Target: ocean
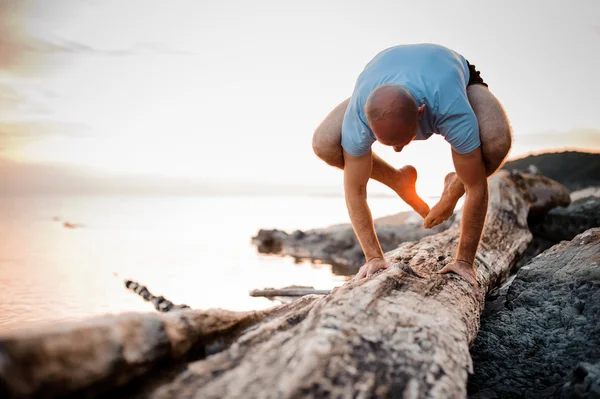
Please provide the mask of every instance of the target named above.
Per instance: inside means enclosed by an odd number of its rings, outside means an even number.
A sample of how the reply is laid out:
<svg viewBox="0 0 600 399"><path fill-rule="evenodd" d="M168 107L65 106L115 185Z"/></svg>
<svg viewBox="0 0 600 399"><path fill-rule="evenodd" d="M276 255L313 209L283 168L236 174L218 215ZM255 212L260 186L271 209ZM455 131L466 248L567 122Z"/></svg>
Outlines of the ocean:
<svg viewBox="0 0 600 399"><path fill-rule="evenodd" d="M333 275L330 265L314 265L309 262L295 263L293 259L258 254L250 239L261 228L276 228L289 231L314 228L349 222L343 197L277 196L162 196L26 196L21 197L0 197L0 332L9 332L21 329L37 329L48 323L85 318L108 313L135 312L155 312L153 306L124 288L124 279L132 279L147 286L154 295L162 295L175 303L188 305L194 308L221 308L233 310L246 310L266 308L275 304L267 299L249 297L248 291L255 288L306 285L321 289L327 289L343 284L347 277ZM375 218L408 210L407 206L397 197L376 197L368 200ZM65 228L64 222L74 224L76 228Z"/></svg>

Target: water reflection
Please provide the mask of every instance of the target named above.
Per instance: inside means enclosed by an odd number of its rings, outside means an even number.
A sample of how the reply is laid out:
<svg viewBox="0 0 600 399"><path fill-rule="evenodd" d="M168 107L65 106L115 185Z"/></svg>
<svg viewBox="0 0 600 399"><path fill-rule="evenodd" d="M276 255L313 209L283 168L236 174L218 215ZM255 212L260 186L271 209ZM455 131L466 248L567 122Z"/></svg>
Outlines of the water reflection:
<svg viewBox="0 0 600 399"><path fill-rule="evenodd" d="M235 310L245 310L265 308L274 304L265 298L250 298L247 293L253 288L304 285L326 290L341 284L346 278L332 274L331 266L257 254L249 241L259 228L306 229L345 222L347 215L343 198L277 197L58 197L0 198L0 332L41 323L128 311L154 311L151 305L125 289L122 281L132 279L148 286L156 295L162 295L177 303L184 303L196 308L220 307ZM397 212L402 205L396 198L378 198L372 206L376 217ZM77 228L65 228L64 221L75 224ZM345 275L347 271L337 268L333 272Z"/></svg>

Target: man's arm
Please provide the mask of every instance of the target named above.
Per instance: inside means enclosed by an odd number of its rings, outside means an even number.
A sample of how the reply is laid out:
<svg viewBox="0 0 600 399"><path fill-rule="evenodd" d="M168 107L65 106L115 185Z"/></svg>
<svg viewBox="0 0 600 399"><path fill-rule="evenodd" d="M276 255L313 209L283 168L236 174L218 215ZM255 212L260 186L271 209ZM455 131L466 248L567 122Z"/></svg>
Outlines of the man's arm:
<svg viewBox="0 0 600 399"><path fill-rule="evenodd" d="M461 231L456 259L455 262L467 262L472 267L481 237L487 211L488 201L488 193L486 169L482 158L481 147L478 148L466 154L460 154L452 149L452 156L457 176L464 185L466 193L466 199L463 208L461 227Z"/></svg>
<svg viewBox="0 0 600 399"><path fill-rule="evenodd" d="M358 239L366 259L366 263L360 270L356 277L358 279L369 275L380 269L383 269L387 267L385 262L384 255L376 234L372 217L367 201L367 184L371 174L372 166L372 155L370 150L368 154L358 157L352 156L343 150L344 162L344 188L346 203L353 228Z"/></svg>

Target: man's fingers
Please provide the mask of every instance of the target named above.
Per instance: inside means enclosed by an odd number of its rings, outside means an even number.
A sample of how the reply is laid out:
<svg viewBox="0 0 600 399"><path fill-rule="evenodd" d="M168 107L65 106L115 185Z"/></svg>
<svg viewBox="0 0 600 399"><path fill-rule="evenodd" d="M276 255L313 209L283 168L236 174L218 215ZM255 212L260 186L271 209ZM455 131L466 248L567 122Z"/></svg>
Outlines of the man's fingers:
<svg viewBox="0 0 600 399"><path fill-rule="evenodd" d="M358 273L356 274L354 278L355 280L359 280L363 278L366 274L366 269L364 266L360 268Z"/></svg>
<svg viewBox="0 0 600 399"><path fill-rule="evenodd" d="M382 262L380 263L370 264L366 264L362 266L352 280L355 281L365 278L369 278L378 273L388 268L388 264Z"/></svg>
<svg viewBox="0 0 600 399"><path fill-rule="evenodd" d="M375 266L370 268L367 274L367 277L371 277L376 274L383 271L383 270L387 269L388 266L386 265L382 266Z"/></svg>
<svg viewBox="0 0 600 399"><path fill-rule="evenodd" d="M438 271L438 274L445 274L449 272L450 272L454 271L447 265L442 268L442 269Z"/></svg>

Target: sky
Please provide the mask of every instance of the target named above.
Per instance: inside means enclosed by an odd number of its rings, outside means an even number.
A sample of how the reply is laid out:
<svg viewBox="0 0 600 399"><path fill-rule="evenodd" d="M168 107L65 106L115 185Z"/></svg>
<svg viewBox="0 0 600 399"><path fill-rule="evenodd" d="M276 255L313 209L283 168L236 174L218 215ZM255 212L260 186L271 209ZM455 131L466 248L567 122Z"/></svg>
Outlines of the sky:
<svg viewBox="0 0 600 399"><path fill-rule="evenodd" d="M200 191L268 191L341 193L343 174L317 159L311 148L312 133L328 112L351 94L357 76L374 55L385 48L399 44L430 42L442 44L464 55L478 70L505 108L514 130L513 158L531 152L572 148L600 151L600 0L492 1L278 1L34 0L0 0L0 181L13 188L91 190L95 185L112 188L155 185L162 187L196 187ZM443 176L452 169L449 147L439 136L426 141L412 143L399 154L376 143L373 150L397 167L412 163L419 172L418 188L425 196L441 192ZM389 189L375 183L369 192L392 193Z"/></svg>

